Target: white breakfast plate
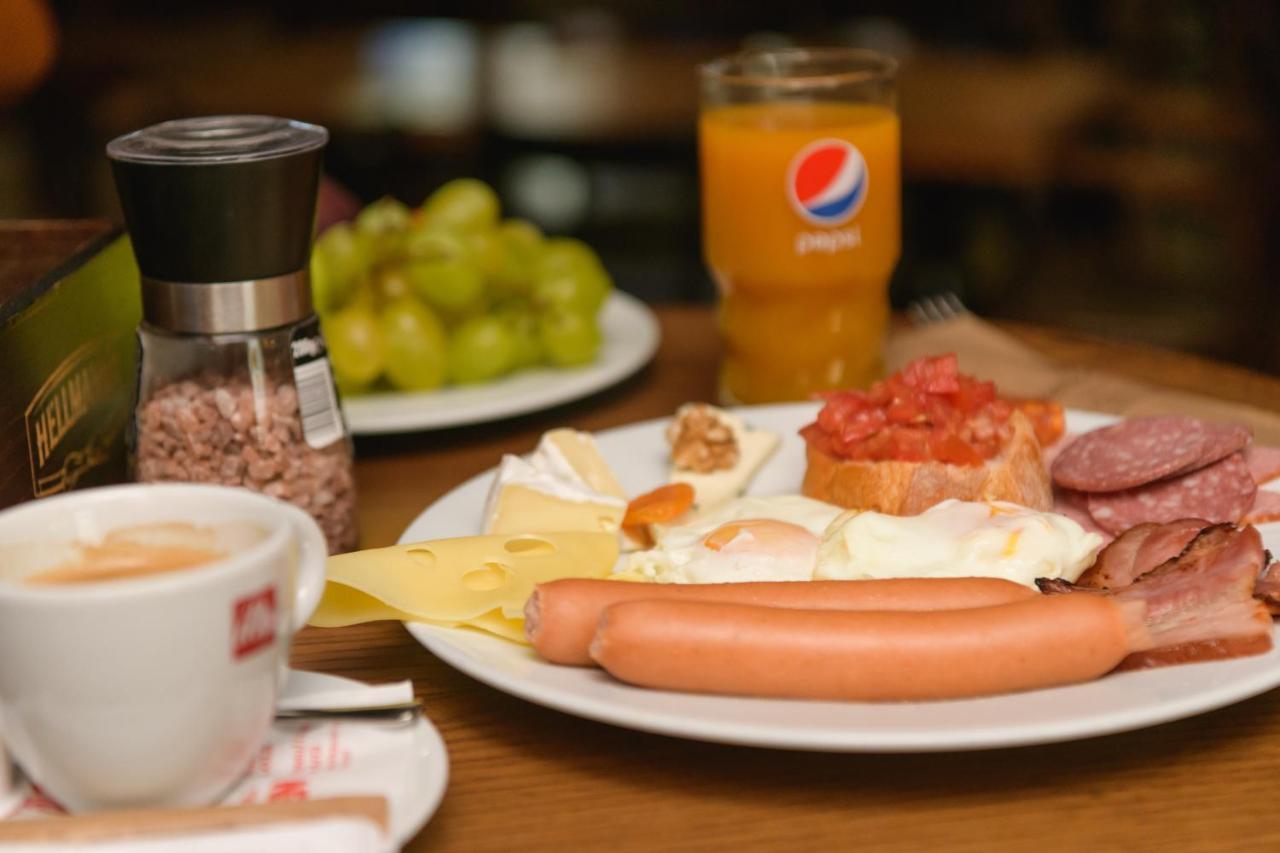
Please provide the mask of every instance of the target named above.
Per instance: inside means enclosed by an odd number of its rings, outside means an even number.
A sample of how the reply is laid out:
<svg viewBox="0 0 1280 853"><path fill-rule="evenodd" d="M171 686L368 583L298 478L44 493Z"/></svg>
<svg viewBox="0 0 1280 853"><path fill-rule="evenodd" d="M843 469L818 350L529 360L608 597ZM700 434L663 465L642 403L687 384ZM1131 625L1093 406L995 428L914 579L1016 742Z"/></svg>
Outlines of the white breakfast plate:
<svg viewBox="0 0 1280 853"><path fill-rule="evenodd" d="M603 343L596 361L583 367L563 369L543 368L525 370L498 381L480 385L451 387L429 392L390 392L346 397L342 403L348 429L357 436L438 429L480 423L537 411L586 396L612 386L639 370L651 359L659 343L659 327L653 312L641 301L624 292L614 291L599 316Z"/></svg>
<svg viewBox="0 0 1280 853"><path fill-rule="evenodd" d="M1085 684L977 699L914 703L851 703L735 698L648 690L621 684L599 670L556 666L541 661L529 648L476 632L408 623L408 630L433 653L455 668L504 692L575 715L639 730L702 740L766 747L848 752L901 752L965 750L1055 742L1131 730L1193 715L1246 699L1280 685L1280 647L1260 656L1115 674ZM604 431L596 435L602 452L630 495L645 491L664 483L669 450L663 435L666 418ZM817 404L791 404L740 409L749 423L782 433L781 448L752 483L751 494L797 493L804 467L804 446L796 431L813 418ZM419 515L400 538L404 542L477 533L492 470L463 483ZM1079 433L1115 421L1114 416L1073 411L1068 412L1068 430ZM1280 554L1280 523L1260 526L1267 548Z"/></svg>

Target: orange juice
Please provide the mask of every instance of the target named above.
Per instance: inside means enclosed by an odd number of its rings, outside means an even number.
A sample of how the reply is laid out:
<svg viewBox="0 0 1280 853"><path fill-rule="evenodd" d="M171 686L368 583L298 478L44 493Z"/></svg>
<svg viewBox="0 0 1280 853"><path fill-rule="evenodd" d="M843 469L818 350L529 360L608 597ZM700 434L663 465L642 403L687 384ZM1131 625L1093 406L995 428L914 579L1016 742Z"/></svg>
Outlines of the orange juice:
<svg viewBox="0 0 1280 853"><path fill-rule="evenodd" d="M729 401L752 403L807 398L813 391L870 384L882 371L882 346L888 315L888 282L900 254L899 121L892 109L877 104L785 101L706 107L700 118L700 149L705 257L720 290L720 323L726 352L721 372L721 394Z"/></svg>

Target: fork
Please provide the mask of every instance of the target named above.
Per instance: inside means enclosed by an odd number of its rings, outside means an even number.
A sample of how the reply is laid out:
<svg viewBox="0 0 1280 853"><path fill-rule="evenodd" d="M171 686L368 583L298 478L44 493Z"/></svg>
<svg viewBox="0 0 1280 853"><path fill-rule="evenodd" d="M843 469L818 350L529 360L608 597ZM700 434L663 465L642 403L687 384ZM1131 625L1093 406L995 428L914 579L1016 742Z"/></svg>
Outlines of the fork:
<svg viewBox="0 0 1280 853"><path fill-rule="evenodd" d="M951 290L940 293L924 296L912 301L907 308L908 317L914 325L921 326L945 322L969 312L957 294Z"/></svg>

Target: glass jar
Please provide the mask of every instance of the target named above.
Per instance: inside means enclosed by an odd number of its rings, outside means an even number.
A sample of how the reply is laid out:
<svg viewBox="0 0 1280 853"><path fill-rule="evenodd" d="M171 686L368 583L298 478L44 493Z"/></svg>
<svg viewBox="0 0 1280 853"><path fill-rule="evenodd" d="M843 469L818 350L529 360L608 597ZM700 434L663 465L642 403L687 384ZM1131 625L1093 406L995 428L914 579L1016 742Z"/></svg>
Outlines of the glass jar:
<svg viewBox="0 0 1280 853"><path fill-rule="evenodd" d="M322 363L323 346L312 322L252 333L212 335L174 334L145 323L139 327L140 369L133 456L135 479L144 482L178 481L242 486L294 504L313 515L323 530L332 554L355 549L357 536L351 441L344 430L328 367Z"/></svg>

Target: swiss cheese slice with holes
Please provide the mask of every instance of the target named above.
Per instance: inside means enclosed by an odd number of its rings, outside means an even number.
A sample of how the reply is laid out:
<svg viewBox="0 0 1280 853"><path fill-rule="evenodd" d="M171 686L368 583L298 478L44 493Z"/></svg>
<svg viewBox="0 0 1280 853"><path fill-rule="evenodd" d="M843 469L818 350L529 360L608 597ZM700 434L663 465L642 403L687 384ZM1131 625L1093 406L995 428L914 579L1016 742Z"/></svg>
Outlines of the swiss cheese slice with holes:
<svg viewBox="0 0 1280 853"><path fill-rule="evenodd" d="M523 608L537 583L570 577L600 578L609 575L618 557L618 540L615 534L588 532L558 532L533 534L493 535L427 541L330 556L326 566L327 580L324 596L309 623L319 627L334 627L381 619L429 622L442 625L474 627L512 639L522 639Z"/></svg>

